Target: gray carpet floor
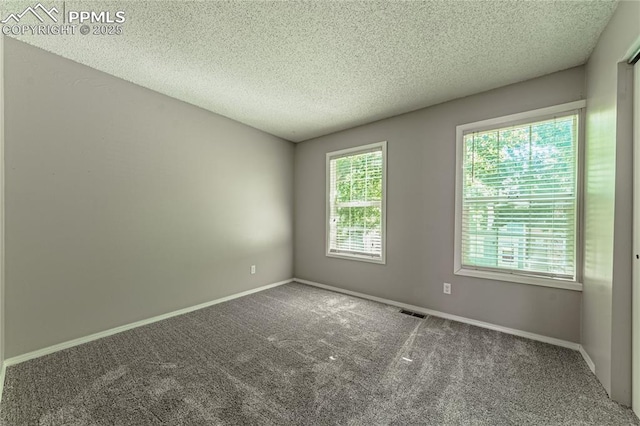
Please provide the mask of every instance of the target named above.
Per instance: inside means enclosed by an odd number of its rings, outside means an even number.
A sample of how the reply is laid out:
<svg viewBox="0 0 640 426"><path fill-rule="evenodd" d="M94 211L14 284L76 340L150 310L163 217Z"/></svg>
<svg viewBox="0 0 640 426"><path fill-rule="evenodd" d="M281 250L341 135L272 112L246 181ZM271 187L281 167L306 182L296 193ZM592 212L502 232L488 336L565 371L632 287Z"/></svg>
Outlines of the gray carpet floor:
<svg viewBox="0 0 640 426"><path fill-rule="evenodd" d="M10 367L7 371L0 416L2 425L251 425L312 424L371 425L375 424L492 425L618 425L639 424L631 411L611 401L578 352L435 317L421 319L400 314L397 308L299 284L289 284L98 340Z"/></svg>

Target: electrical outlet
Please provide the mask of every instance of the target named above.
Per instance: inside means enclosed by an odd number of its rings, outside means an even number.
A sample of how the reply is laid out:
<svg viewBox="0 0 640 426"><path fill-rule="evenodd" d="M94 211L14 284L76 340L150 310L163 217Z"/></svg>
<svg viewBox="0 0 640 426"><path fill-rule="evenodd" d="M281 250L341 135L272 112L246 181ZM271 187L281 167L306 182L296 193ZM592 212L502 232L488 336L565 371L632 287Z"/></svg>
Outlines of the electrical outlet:
<svg viewBox="0 0 640 426"><path fill-rule="evenodd" d="M451 294L451 284L449 283L444 283L443 288L443 292L446 294Z"/></svg>
<svg viewBox="0 0 640 426"><path fill-rule="evenodd" d="M251 265L250 272L252 275L255 274L256 274L256 265Z"/></svg>

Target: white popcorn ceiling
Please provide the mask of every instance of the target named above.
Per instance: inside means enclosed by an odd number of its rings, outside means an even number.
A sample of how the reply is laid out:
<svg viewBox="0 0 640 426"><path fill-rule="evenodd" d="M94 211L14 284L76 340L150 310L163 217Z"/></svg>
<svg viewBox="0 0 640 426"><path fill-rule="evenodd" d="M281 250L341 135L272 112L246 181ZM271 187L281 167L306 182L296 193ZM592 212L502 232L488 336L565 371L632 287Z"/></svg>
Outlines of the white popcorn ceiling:
<svg viewBox="0 0 640 426"><path fill-rule="evenodd" d="M585 63L616 6L616 1L490 1L362 2L287 2L85 1L65 1L65 10L125 11L124 35L118 36L75 35L71 36L17 36L20 40L113 75L225 116L291 141L301 141L428 106L579 65ZM0 9L1 18L35 4L35 1L1 2ZM62 8L62 2L41 0L45 6Z"/></svg>

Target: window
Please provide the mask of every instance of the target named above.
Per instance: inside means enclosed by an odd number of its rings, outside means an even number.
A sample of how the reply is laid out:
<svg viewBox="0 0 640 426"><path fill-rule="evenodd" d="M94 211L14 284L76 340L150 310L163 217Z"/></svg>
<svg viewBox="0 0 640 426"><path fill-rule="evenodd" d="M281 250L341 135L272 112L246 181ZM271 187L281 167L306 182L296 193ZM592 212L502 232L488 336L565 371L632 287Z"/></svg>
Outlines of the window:
<svg viewBox="0 0 640 426"><path fill-rule="evenodd" d="M385 263L386 163L386 141L355 148L328 153L326 158L327 178L327 256L353 259L381 263Z"/></svg>
<svg viewBox="0 0 640 426"><path fill-rule="evenodd" d="M573 289L582 289L577 282L578 246L578 157L580 109L584 107L584 100L563 105L481 122L457 126L457 160L456 233L455 274Z"/></svg>

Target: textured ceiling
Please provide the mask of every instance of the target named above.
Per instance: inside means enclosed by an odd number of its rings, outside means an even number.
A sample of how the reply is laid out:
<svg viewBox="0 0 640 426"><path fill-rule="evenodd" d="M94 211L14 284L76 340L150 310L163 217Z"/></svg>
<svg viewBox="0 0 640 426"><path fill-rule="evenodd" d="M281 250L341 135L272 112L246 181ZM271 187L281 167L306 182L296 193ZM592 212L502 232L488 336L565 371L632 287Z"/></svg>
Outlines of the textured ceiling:
<svg viewBox="0 0 640 426"><path fill-rule="evenodd" d="M582 64L586 61L616 6L616 1L459 1L391 2L198 2L172 1L41 1L45 7L68 11L125 11L126 17L122 35L23 35L16 38L81 63L228 117L289 140L300 141L409 111ZM0 2L0 18L37 5L36 1ZM33 16L23 16L21 23L39 23Z"/></svg>

